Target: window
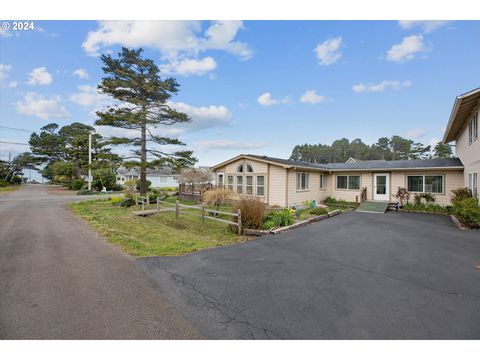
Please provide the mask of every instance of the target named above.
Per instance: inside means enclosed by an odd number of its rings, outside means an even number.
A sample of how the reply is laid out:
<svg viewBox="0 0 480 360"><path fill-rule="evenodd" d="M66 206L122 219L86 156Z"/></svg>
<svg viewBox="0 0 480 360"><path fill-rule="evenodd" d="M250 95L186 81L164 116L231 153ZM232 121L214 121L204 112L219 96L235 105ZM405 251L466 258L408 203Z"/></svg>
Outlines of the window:
<svg viewBox="0 0 480 360"><path fill-rule="evenodd" d="M348 187L350 189L356 189L356 190L360 189L360 176L349 176Z"/></svg>
<svg viewBox="0 0 480 360"><path fill-rule="evenodd" d="M469 123L469 144L470 144L475 141L478 137L478 110L470 120Z"/></svg>
<svg viewBox="0 0 480 360"><path fill-rule="evenodd" d="M224 185L224 174L218 174L218 186L223 187Z"/></svg>
<svg viewBox="0 0 480 360"><path fill-rule="evenodd" d="M407 187L408 191L413 192L419 192L423 193L427 192L432 193L436 193L440 194L443 193L443 183L444 179L442 175L413 175L411 176L407 176Z"/></svg>
<svg viewBox="0 0 480 360"><path fill-rule="evenodd" d="M236 172L241 173L243 173L243 164L239 164L241 165L238 165Z"/></svg>
<svg viewBox="0 0 480 360"><path fill-rule="evenodd" d="M326 175L324 174L320 174L320 189L324 189L326 186L326 181L325 183L326 177Z"/></svg>
<svg viewBox="0 0 480 360"><path fill-rule="evenodd" d="M166 183L167 181L167 176L159 176L159 182L162 183Z"/></svg>
<svg viewBox="0 0 480 360"><path fill-rule="evenodd" d="M249 195L253 195L253 176L246 176L246 194Z"/></svg>
<svg viewBox="0 0 480 360"><path fill-rule="evenodd" d="M233 191L233 189L234 177L229 175L228 177L227 175L227 189L231 191Z"/></svg>
<svg viewBox="0 0 480 360"><path fill-rule="evenodd" d="M346 176L337 176L337 189L345 189L349 188L347 187L348 181L348 177Z"/></svg>
<svg viewBox="0 0 480 360"><path fill-rule="evenodd" d="M257 176L256 179L256 195L259 196L264 196L265 194L264 187L265 189L265 177L263 176Z"/></svg>
<svg viewBox="0 0 480 360"><path fill-rule="evenodd" d="M307 173L297 173L297 190L308 190L309 188L309 174Z"/></svg>
<svg viewBox="0 0 480 360"><path fill-rule="evenodd" d="M360 189L360 176L358 175L338 175L337 178L337 189L352 190L356 190Z"/></svg>
<svg viewBox="0 0 480 360"><path fill-rule="evenodd" d="M435 175L437 176L425 176L425 187L424 192L439 193L443 193L443 176L439 175Z"/></svg>
<svg viewBox="0 0 480 360"><path fill-rule="evenodd" d="M240 194L243 192L243 176L237 176L237 179L236 192Z"/></svg>
<svg viewBox="0 0 480 360"><path fill-rule="evenodd" d="M469 188L471 191L473 196L476 197L477 197L478 193L477 173L471 173L473 174L469 174Z"/></svg>
<svg viewBox="0 0 480 360"><path fill-rule="evenodd" d="M247 173L251 173L253 172L253 168L250 164L246 164L246 171Z"/></svg>
<svg viewBox="0 0 480 360"><path fill-rule="evenodd" d="M407 176L407 187L408 191L415 192L423 192L423 176Z"/></svg>

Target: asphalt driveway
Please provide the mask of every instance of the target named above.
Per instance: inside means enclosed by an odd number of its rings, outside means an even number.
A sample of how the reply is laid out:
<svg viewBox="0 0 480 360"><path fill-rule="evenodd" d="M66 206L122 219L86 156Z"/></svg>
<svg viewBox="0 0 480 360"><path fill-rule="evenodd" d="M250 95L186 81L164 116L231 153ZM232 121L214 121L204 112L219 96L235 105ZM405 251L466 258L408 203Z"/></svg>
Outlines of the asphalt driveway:
<svg viewBox="0 0 480 360"><path fill-rule="evenodd" d="M140 258L139 263L158 286L157 290L174 305L181 314L207 337L222 339L480 339L480 272L475 267L480 264L480 231L458 231L447 217L430 215L402 213L372 214L350 212L297 230L228 247L207 250L181 257Z"/></svg>
<svg viewBox="0 0 480 360"><path fill-rule="evenodd" d="M102 238L65 208L66 202L84 200L88 198L51 190L56 188L39 185L25 185L18 190L0 196L0 339L197 339L202 337L169 303L154 290L153 285L133 258L122 253Z"/></svg>

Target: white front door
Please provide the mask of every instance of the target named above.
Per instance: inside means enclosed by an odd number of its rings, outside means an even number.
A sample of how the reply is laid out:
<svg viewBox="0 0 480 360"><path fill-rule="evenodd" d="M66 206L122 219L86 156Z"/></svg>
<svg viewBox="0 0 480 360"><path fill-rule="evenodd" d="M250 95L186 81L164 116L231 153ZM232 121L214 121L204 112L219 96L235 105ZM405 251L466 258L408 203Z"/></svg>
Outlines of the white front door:
<svg viewBox="0 0 480 360"><path fill-rule="evenodd" d="M373 200L382 201L388 201L390 200L389 191L390 186L389 181L389 174L387 173L375 173L374 176L373 196Z"/></svg>

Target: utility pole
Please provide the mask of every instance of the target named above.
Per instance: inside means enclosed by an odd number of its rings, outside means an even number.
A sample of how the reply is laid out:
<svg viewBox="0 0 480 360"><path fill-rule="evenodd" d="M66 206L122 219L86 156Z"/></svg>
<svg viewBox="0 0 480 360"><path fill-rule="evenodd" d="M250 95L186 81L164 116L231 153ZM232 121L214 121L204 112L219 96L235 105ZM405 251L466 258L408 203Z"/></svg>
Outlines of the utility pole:
<svg viewBox="0 0 480 360"><path fill-rule="evenodd" d="M92 160L91 156L92 138L91 133L89 133L89 147L88 152L89 160L88 177L88 190L91 191L92 182L91 167L91 160Z"/></svg>

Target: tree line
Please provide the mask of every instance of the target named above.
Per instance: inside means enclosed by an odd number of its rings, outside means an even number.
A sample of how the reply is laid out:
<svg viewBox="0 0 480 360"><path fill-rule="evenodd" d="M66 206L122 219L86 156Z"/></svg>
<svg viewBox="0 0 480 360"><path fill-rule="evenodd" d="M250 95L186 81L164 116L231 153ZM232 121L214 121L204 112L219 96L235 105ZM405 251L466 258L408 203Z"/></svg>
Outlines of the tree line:
<svg viewBox="0 0 480 360"><path fill-rule="evenodd" d="M389 138L385 137L379 138L378 141L371 145L366 144L359 138L350 141L344 138L333 141L331 145L323 144L312 144L296 145L293 149L290 159L295 160L305 161L313 163L324 163L345 162L350 158L354 158L360 160L399 160L418 159L441 158L449 158L454 156L450 145L439 142L433 147L396 135Z"/></svg>

